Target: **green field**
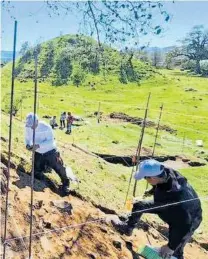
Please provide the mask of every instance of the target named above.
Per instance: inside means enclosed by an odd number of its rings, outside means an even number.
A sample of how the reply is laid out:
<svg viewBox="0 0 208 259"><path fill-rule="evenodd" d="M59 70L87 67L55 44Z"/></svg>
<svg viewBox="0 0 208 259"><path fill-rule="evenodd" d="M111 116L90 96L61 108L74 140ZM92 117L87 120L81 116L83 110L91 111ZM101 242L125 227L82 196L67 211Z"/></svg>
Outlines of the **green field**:
<svg viewBox="0 0 208 259"><path fill-rule="evenodd" d="M47 115L56 115L58 120L61 112L69 111L84 118L84 122L79 122L80 126L74 126L72 135L66 135L64 131L57 129L55 133L57 144L60 149L65 162L71 166L82 181L78 190L82 195L89 198L95 202L120 211L124 211L123 205L126 193L129 177L132 169L118 164L107 163L102 160L84 153L71 147L72 142L90 152L122 156L131 156L135 153L141 129L139 126L122 121L109 119L109 113L114 112L121 112L133 116L142 118L149 92L151 92L150 106L148 112L148 119L157 123L161 104L165 104L162 116L161 125L167 125L176 131L176 135L160 129L155 154L159 155L183 155L194 161L200 161L205 163L208 156L208 138L207 134L208 122L207 112L208 108L208 79L188 75L184 72L173 70L160 70L156 75L138 85L134 83L123 85L111 75L106 82L101 76L88 76L86 83L78 88L71 84L57 88L44 81L38 84L38 113L40 117ZM23 83L15 81L15 101L24 100L18 106L18 111L14 121L13 130L13 159L18 163L22 156L27 162L24 167L28 167L30 153L25 151L24 144L24 119L27 113L33 110L33 91L34 83L30 81ZM181 170L202 197L207 196L208 172L208 165L202 167L186 168ZM11 78L10 66L3 68L2 79L2 110L2 137L8 137L8 117L7 113L9 103ZM155 128L148 127L145 131L143 146L151 152L154 141ZM98 110L99 102L102 115L101 123L97 123L97 117L93 114ZM141 197L145 187L145 183L141 182L138 186L137 194ZM208 216L208 203L203 201L204 218ZM203 139L204 147L197 147L195 141ZM90 88L88 81L97 82L94 90ZM2 152L6 153L7 143L2 141ZM208 230L204 220L202 227L204 233L208 233Z"/></svg>

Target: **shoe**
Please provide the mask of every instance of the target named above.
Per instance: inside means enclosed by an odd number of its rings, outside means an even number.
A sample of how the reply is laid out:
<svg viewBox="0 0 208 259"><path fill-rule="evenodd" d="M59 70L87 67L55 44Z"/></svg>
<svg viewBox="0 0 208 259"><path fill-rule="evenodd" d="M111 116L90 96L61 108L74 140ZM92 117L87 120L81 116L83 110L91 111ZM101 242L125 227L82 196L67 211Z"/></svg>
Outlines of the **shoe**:
<svg viewBox="0 0 208 259"><path fill-rule="evenodd" d="M66 185L64 185L62 186L62 190L64 194L65 195L69 195L70 193L70 187Z"/></svg>
<svg viewBox="0 0 208 259"><path fill-rule="evenodd" d="M116 230L117 231L122 235L131 236L133 232L134 227L129 226L126 222L121 222L123 221L117 222L111 221L113 226Z"/></svg>

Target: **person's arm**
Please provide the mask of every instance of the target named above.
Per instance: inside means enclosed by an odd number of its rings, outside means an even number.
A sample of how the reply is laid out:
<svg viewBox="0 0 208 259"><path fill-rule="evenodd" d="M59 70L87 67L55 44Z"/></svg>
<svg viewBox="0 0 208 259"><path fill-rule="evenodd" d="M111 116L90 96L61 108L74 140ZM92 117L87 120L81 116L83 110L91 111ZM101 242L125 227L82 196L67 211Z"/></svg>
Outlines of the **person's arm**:
<svg viewBox="0 0 208 259"><path fill-rule="evenodd" d="M154 200L150 200L148 201L137 201L133 204L133 208L132 210L133 214L137 213L142 215L144 213L157 214L166 209L167 208L163 206L167 204L166 203L162 203L154 202Z"/></svg>
<svg viewBox="0 0 208 259"><path fill-rule="evenodd" d="M132 212L130 214L128 220L128 225L131 226L135 226L135 224L137 224L143 214L143 213L158 214L165 208L161 207L161 206L165 205L160 203L156 203L152 200L148 200L150 201L138 201L133 204Z"/></svg>
<svg viewBox="0 0 208 259"><path fill-rule="evenodd" d="M145 191L143 198L144 197L148 197L153 195L156 187L154 186L149 190Z"/></svg>

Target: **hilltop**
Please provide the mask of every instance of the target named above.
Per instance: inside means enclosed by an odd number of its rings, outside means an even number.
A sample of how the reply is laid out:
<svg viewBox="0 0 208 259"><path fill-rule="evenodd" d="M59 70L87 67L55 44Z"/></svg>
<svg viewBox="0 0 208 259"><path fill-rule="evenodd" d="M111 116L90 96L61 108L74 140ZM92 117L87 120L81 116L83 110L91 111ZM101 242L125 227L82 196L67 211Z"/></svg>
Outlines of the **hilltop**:
<svg viewBox="0 0 208 259"><path fill-rule="evenodd" d="M71 81L78 86L84 83L90 75L99 75L103 77L107 80L107 75L115 76L119 82L126 84L129 82L138 82L142 79L147 78L154 72L152 67L137 60L130 54L116 50L105 44L98 45L96 41L89 37L77 35L64 35L43 43L34 48L27 50L22 57L20 57L17 63L16 73L19 79L22 81L30 79L34 76L34 52L38 53L38 76L40 80L49 80L54 86L66 85Z"/></svg>

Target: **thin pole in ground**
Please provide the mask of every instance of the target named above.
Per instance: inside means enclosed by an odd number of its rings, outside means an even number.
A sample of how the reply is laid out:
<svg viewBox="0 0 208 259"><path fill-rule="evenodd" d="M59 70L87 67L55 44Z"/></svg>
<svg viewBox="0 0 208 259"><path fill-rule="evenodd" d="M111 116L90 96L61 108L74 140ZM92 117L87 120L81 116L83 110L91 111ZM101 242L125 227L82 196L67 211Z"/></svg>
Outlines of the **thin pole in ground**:
<svg viewBox="0 0 208 259"><path fill-rule="evenodd" d="M148 96L147 103L145 113L143 121L143 124L140 136L138 143L138 144L135 155L136 159L138 157L140 158L141 147L143 138L142 133L143 131L144 133L144 128L143 130L146 120L147 112L149 104L149 101L151 94L150 92ZM125 199L124 206L125 206L127 201L129 192L132 179L134 171L134 168L136 163L134 162L133 161L133 165L131 173L129 180L128 187ZM138 165L137 166L138 168Z"/></svg>
<svg viewBox="0 0 208 259"><path fill-rule="evenodd" d="M146 123L147 116L149 104L149 100L150 100L151 93L149 93L146 106L145 113L144 117L143 122L140 138L138 146L138 153L136 157L137 157L136 170L137 171L138 169L141 153L142 144L145 131ZM133 197L135 197L136 193L137 184L137 180L135 180L133 192Z"/></svg>
<svg viewBox="0 0 208 259"><path fill-rule="evenodd" d="M31 193L30 212L30 227L29 244L29 259L33 258L32 257L32 246L33 224L33 198L34 180L34 173L35 155L35 125L36 121L35 117L37 110L37 74L38 56L38 51L36 48L35 55L35 78L34 83L35 81L34 88L34 117L33 126L34 124L33 131L33 142L32 159L32 163L31 182Z"/></svg>
<svg viewBox="0 0 208 259"><path fill-rule="evenodd" d="M21 122L23 119L23 111L22 107L23 103L23 90L21 93L21 108L20 106L21 110Z"/></svg>
<svg viewBox="0 0 208 259"><path fill-rule="evenodd" d="M7 242L6 244L7 232L8 213L9 194L10 175L11 156L11 150L12 132L13 113L14 89L15 71L16 49L16 45L17 33L17 21L15 21L14 26L14 33L13 50L13 54L12 73L11 94L10 105L10 115L9 134L8 155L8 174L7 181L6 198L5 213L4 230L4 234L3 238L4 242L3 251L3 259L7 258L6 257L6 250Z"/></svg>
<svg viewBox="0 0 208 259"><path fill-rule="evenodd" d="M185 143L185 131L183 134L182 148L182 152L183 154Z"/></svg>
<svg viewBox="0 0 208 259"><path fill-rule="evenodd" d="M159 117L158 119L158 123L156 129L155 138L153 147L152 156L151 156L153 159L155 152L155 150L157 142L158 135L159 131L160 123L162 115L163 109L163 104L161 104ZM145 192L147 191L148 187L148 181L146 184L146 188Z"/></svg>
<svg viewBox="0 0 208 259"><path fill-rule="evenodd" d="M97 118L97 122L100 123L100 107L101 103L99 101L98 107Z"/></svg>
<svg viewBox="0 0 208 259"><path fill-rule="evenodd" d="M160 108L160 112L157 126L156 131L154 143L152 155L153 158L154 156L155 150L157 142L158 135L160 124L161 119L163 110L163 103Z"/></svg>

